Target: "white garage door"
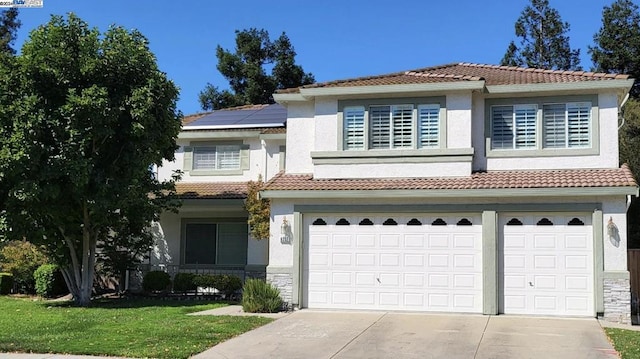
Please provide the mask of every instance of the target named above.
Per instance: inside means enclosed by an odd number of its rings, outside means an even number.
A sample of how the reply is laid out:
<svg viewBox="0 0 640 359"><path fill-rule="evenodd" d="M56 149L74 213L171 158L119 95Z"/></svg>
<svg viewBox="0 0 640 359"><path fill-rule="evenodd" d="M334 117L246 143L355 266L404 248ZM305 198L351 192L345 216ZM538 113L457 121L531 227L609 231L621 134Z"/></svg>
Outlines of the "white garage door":
<svg viewBox="0 0 640 359"><path fill-rule="evenodd" d="M501 313L514 314L559 315L595 316L594 301L593 248L591 216L587 214L561 215L544 214L505 214L500 216L501 239L500 250L501 289L502 293L500 307Z"/></svg>
<svg viewBox="0 0 640 359"><path fill-rule="evenodd" d="M314 308L368 309L460 312L482 312L482 227L479 215L400 216L396 215L357 216L321 215L305 215L304 271L303 280L306 285L303 295L303 307Z"/></svg>

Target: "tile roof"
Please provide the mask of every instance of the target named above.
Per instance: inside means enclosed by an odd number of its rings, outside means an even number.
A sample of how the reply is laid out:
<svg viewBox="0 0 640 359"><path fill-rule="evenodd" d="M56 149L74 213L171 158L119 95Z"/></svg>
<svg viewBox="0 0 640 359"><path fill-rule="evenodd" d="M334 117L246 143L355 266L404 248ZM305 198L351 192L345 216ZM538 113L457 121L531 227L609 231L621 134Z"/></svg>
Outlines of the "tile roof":
<svg viewBox="0 0 640 359"><path fill-rule="evenodd" d="M183 126L195 121L207 115L213 113L211 112L202 112L204 113L199 113L183 116L182 120L181 122Z"/></svg>
<svg viewBox="0 0 640 359"><path fill-rule="evenodd" d="M342 87L363 86L391 85L408 84L435 83L462 81L475 81L484 80L487 86L496 85L508 85L576 82L621 79L628 79L629 75L610 74L579 71L550 70L469 63L450 64L376 76L363 77L312 84L301 87L304 88ZM300 88L277 90L277 93L298 93Z"/></svg>
<svg viewBox="0 0 640 359"><path fill-rule="evenodd" d="M247 182L201 182L197 183L189 182L178 182L176 185L176 191L179 197L183 199L242 199L246 198L247 192Z"/></svg>
<svg viewBox="0 0 640 359"><path fill-rule="evenodd" d="M481 189L512 189L535 188L576 188L599 187L633 187L637 186L632 174L627 166L623 165L620 169L591 169L500 171L477 172L468 177L426 178L391 178L369 179L313 179L312 174L305 174L297 175L280 173L266 184L264 190L271 191L287 190L304 191L376 190L458 190Z"/></svg>

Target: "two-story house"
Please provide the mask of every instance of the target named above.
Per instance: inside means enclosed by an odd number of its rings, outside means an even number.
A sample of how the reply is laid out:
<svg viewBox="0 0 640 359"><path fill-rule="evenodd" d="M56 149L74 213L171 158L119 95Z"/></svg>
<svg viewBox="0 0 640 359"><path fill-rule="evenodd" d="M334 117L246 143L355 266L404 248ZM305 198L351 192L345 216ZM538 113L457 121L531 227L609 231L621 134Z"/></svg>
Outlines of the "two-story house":
<svg viewBox="0 0 640 359"><path fill-rule="evenodd" d="M394 310L603 317L612 321L630 322L629 275L626 262L626 212L630 197L637 194L637 186L628 168L618 164L618 129L622 122L620 112L633 81L626 76L585 72L553 71L461 63L390 74L321 83L276 92L273 98L287 109L286 170L272 178L261 195L271 200L271 238L269 243L267 277L293 306L308 308Z"/></svg>
<svg viewBox="0 0 640 359"><path fill-rule="evenodd" d="M285 154L286 110L283 106L275 104L240 107L184 117L182 130L177 139L178 149L172 162L166 161L158 170L158 178L169 179L175 170L181 170L184 174L175 187L183 203L178 213L167 212L162 214L159 221L152 226L155 236L155 244L150 253L149 269L164 270L173 275L178 272L235 274L241 278L246 276L264 277L268 258L268 241L252 239L248 230L247 219L248 215L244 207L249 181L268 180L283 169Z"/></svg>

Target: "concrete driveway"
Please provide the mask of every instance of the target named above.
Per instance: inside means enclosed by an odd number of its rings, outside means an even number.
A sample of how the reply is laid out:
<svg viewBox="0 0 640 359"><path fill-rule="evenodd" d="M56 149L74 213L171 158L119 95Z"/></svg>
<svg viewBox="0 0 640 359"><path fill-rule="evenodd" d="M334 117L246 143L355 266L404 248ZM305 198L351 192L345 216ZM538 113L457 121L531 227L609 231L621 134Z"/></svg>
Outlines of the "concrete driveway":
<svg viewBox="0 0 640 359"><path fill-rule="evenodd" d="M505 316L458 315L373 312L341 312L302 310L293 313L264 326L218 345L193 358L403 358L542 358L584 359L618 358L617 354L607 339L596 319L557 319Z"/></svg>

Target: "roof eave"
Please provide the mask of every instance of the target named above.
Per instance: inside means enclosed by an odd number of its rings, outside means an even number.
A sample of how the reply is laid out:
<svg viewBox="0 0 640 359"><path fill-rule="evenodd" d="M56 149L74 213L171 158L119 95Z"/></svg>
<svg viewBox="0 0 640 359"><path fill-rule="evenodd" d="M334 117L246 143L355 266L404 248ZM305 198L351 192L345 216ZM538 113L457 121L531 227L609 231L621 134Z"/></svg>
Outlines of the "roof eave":
<svg viewBox="0 0 640 359"><path fill-rule="evenodd" d="M475 80L473 81L439 82L435 83L406 84L388 85L362 86L325 87L309 88L300 88L300 94L305 97L335 96L354 95L385 94L391 94L425 92L460 91L467 90L483 90L486 82L482 80Z"/></svg>
<svg viewBox="0 0 640 359"><path fill-rule="evenodd" d="M333 96L375 95L388 94L398 94L421 93L455 91L464 91L483 90L485 85L485 80L472 80L470 81L440 82L434 83L405 84L389 85L363 86L344 86L326 87L300 88L298 93L276 93L273 95L275 101L281 104L306 101L310 100L316 97Z"/></svg>
<svg viewBox="0 0 640 359"><path fill-rule="evenodd" d="M632 79L615 79L617 80L585 81L574 82L554 83L526 84L496 85L490 85L486 86L487 92L491 94L506 94L521 93L544 92L575 90L618 90L627 93L635 81Z"/></svg>
<svg viewBox="0 0 640 359"><path fill-rule="evenodd" d="M264 190L259 194L264 198L332 198L336 199L361 198L441 198L472 197L476 198L487 197L539 197L596 196L619 195L638 195L638 187L627 186L625 187L583 187L567 188L563 187L553 188L517 188L495 189L445 189L437 190L415 189L381 190Z"/></svg>

